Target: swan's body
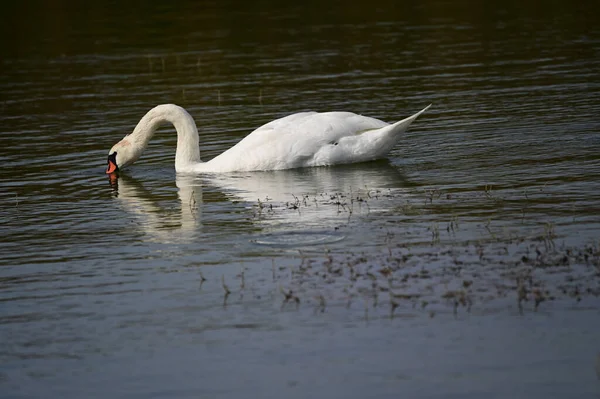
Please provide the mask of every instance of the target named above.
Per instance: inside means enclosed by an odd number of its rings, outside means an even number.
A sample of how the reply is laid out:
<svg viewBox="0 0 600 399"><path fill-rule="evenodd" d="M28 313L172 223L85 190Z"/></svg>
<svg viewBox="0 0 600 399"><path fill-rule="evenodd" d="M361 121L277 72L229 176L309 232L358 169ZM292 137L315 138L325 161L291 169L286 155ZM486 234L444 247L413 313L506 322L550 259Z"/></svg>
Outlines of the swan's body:
<svg viewBox="0 0 600 399"><path fill-rule="evenodd" d="M259 127L234 146L206 163L200 160L198 131L193 119L185 109L173 104L163 104L151 109L139 122L132 133L115 145L109 152L109 167L106 173L111 173L136 161L141 155L155 131L164 123L172 123L175 127L178 137L175 164L176 171L186 173L214 173L240 171L273 170L362 162L383 158L399 142L401 135L418 116L426 110L429 106L412 116L393 124L389 124L380 120L347 112L301 112L278 119Z"/></svg>

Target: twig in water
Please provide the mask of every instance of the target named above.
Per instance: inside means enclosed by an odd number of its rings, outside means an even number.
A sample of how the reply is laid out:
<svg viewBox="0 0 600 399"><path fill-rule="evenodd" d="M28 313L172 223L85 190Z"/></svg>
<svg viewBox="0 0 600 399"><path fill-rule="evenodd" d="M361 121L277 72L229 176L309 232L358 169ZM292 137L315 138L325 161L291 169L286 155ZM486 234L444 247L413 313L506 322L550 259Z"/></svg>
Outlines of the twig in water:
<svg viewBox="0 0 600 399"><path fill-rule="evenodd" d="M228 287L225 283L224 279L224 275L222 275L222 286L225 292L225 296L228 296L231 292Z"/></svg>
<svg viewBox="0 0 600 399"><path fill-rule="evenodd" d="M318 297L315 298L319 301L319 304L316 310L320 310L322 314L323 313L324 313L326 305L325 299L323 295L321 294L320 293Z"/></svg>
<svg viewBox="0 0 600 399"><path fill-rule="evenodd" d="M395 308L396 309L399 305L399 304L391 299L390 300L390 306L391 304L390 313L390 319L393 319L394 315Z"/></svg>
<svg viewBox="0 0 600 399"><path fill-rule="evenodd" d="M241 281L240 288L242 291L245 287L245 269L242 263L241 270L241 274L240 272L241 277Z"/></svg>
<svg viewBox="0 0 600 399"><path fill-rule="evenodd" d="M195 211L197 210L196 201L194 195L194 190L192 190L192 192L190 195L189 205L191 213L194 219L196 219Z"/></svg>
<svg viewBox="0 0 600 399"><path fill-rule="evenodd" d="M549 222L547 222L544 227L544 243L547 251L550 249L554 249L555 247L554 239L556 235L554 231L554 227L553 223Z"/></svg>
<svg viewBox="0 0 600 399"><path fill-rule="evenodd" d="M432 235L432 244L439 243L440 239L439 231L439 227L437 223L433 223L431 227Z"/></svg>
<svg viewBox="0 0 600 399"><path fill-rule="evenodd" d="M301 264L298 266L301 267L304 265L306 258L306 257L301 249L298 250L298 251L301 257Z"/></svg>
<svg viewBox="0 0 600 399"><path fill-rule="evenodd" d="M298 297L294 295L292 290L291 289L287 292L285 291L281 285L280 286L280 292L284 295L284 299L282 303L282 309L284 305L292 300L296 303L296 307L298 307L300 302L299 297Z"/></svg>
<svg viewBox="0 0 600 399"><path fill-rule="evenodd" d="M533 293L534 299L534 311L538 311L537 310L540 304L546 300L546 298L544 294L541 289L535 288L532 293Z"/></svg>
<svg viewBox="0 0 600 399"><path fill-rule="evenodd" d="M519 312L522 316L523 312L522 302L528 300L527 295L527 290L523 281L521 278L517 278L517 299Z"/></svg>
<svg viewBox="0 0 600 399"><path fill-rule="evenodd" d="M496 239L496 238L495 234L491 231L490 225L492 221L490 217L485 224L484 226L492 238L492 239Z"/></svg>
<svg viewBox="0 0 600 399"><path fill-rule="evenodd" d="M494 198L492 194L493 185L488 185L486 184L484 188L484 192L487 198Z"/></svg>

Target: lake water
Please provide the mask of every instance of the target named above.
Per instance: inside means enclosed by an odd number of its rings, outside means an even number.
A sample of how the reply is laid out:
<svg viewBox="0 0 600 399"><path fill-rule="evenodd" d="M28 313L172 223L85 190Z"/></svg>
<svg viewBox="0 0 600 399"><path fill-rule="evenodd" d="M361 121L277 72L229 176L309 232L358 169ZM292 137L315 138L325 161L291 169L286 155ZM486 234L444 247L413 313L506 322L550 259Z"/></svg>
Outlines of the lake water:
<svg viewBox="0 0 600 399"><path fill-rule="evenodd" d="M175 4L35 2L7 5L2 22L0 160L0 396L5 398L206 397L482 398L597 398L600 393L600 34L599 7L593 2L481 2L428 0L417 2L292 3L182 2ZM209 176L179 176L174 173L175 133L172 127L160 129L143 157L115 180L104 175L107 151L154 105L171 102L185 107L198 122L203 160L212 158L262 124L293 112L347 110L393 122L433 104L413 125L386 160L347 166Z"/></svg>

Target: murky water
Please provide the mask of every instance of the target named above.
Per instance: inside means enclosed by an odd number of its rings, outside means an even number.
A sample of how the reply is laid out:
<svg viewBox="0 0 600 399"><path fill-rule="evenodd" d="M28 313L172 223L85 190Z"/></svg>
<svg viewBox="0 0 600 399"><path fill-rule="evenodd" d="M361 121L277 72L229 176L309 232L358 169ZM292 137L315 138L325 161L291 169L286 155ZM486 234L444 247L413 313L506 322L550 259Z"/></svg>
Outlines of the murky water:
<svg viewBox="0 0 600 399"><path fill-rule="evenodd" d="M399 397L598 397L600 385L595 369L600 353L600 118L600 35L597 6L592 3L533 3L425 1L400 5L394 3L329 5L315 2L292 5L191 2L159 5L47 3L11 6L4 18L1 67L0 184L0 392L2 397ZM168 102L181 104L195 117L200 129L202 158L211 159L262 123L301 110L349 110L392 122L434 103L412 127L386 161L329 168L207 176L176 176L174 170L175 130L162 128L141 160L112 183L104 173L107 151L154 105Z"/></svg>

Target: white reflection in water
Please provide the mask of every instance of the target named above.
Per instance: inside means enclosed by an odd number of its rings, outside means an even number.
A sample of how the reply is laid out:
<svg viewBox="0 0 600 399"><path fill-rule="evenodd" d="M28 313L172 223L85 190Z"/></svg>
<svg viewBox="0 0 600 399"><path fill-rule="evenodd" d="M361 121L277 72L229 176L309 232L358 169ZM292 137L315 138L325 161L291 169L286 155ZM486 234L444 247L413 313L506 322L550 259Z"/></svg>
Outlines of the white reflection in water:
<svg viewBox="0 0 600 399"><path fill-rule="evenodd" d="M227 193L247 202L252 202L269 200L276 202L292 202L297 198L306 195L333 195L342 193L347 195L403 187L406 183L406 179L397 169L384 162L330 167L319 167L277 171L241 173L203 176L203 180L222 189Z"/></svg>
<svg viewBox="0 0 600 399"><path fill-rule="evenodd" d="M116 199L124 210L134 216L138 222L139 228L151 239L161 242L172 242L190 238L192 233L201 227L202 186L191 179L180 175L176 180L179 209L169 209L162 205L158 197L145 187L142 182L129 176L124 175L119 177L115 184Z"/></svg>
<svg viewBox="0 0 600 399"><path fill-rule="evenodd" d="M161 202L160 197L138 180L126 175L119 177L116 186L116 197L124 210L135 216L142 231L151 238L161 242L181 241L191 237L202 228L203 209L206 205L203 200L203 189L215 190L232 202L243 202L245 207L255 209L247 214L261 212L272 217L255 217L251 222L265 226L284 226L288 230L328 228L333 221L387 209L391 204L386 201L368 201L373 198L393 193L395 197L403 195L408 182L398 170L385 162L345 166L323 167L267 172L250 172L214 175L194 175L176 174L178 204L177 209L169 209Z"/></svg>

